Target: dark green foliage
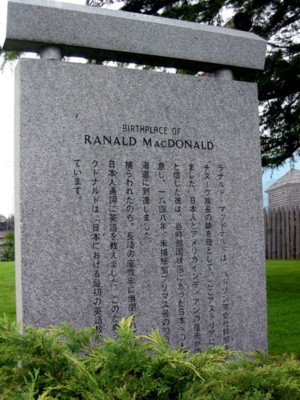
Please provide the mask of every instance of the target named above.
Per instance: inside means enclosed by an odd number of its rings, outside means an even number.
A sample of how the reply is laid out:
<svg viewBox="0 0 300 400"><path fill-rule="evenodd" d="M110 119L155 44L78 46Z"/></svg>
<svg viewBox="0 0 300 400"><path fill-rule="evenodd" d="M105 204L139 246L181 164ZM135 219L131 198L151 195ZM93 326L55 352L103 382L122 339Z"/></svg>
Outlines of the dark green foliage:
<svg viewBox="0 0 300 400"><path fill-rule="evenodd" d="M236 352L230 352L218 347L209 349L201 353L192 355L183 349L171 349L163 338L156 330L147 336L136 336L132 330L132 318L121 320L115 339L100 337L93 328L76 330L65 324L47 330L43 329L26 328L24 335L19 334L16 326L5 319L0 319L0 398L4 400L9 399L41 399L132 400L168 399L197 400L232 400L239 399L258 400L269 399L292 400L300 398L300 362L293 357L269 358L260 354L255 354L247 358Z"/></svg>
<svg viewBox="0 0 300 400"><path fill-rule="evenodd" d="M96 7L101 7L106 4L113 3L113 1L111 0L86 0L86 5Z"/></svg>
<svg viewBox="0 0 300 400"><path fill-rule="evenodd" d="M4 241L3 250L1 256L1 261L13 261L14 259L14 232L7 232L4 237Z"/></svg>
<svg viewBox="0 0 300 400"><path fill-rule="evenodd" d="M17 60L21 55L21 53L16 51L5 51L0 48L0 56L2 56L1 62L0 65L0 71L3 71L5 65L12 61Z"/></svg>
<svg viewBox="0 0 300 400"><path fill-rule="evenodd" d="M265 71L258 77L259 91L259 99L261 103L261 138L262 160L263 166L279 166L288 158L292 158L300 153L300 44L295 39L300 30L300 0L213 0L209 1L205 0L125 0L123 10L154 15L160 15L171 18L217 25L224 25L223 12L225 8L231 8L234 16L228 26L243 30L249 30L266 39L269 45Z"/></svg>

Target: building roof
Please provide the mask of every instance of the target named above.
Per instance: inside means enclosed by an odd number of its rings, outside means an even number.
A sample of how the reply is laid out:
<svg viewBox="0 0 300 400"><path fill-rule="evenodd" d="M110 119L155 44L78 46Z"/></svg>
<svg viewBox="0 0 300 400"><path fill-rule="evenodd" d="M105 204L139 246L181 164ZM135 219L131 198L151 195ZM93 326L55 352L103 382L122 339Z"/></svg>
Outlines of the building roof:
<svg viewBox="0 0 300 400"><path fill-rule="evenodd" d="M269 192L274 190L275 189L286 186L287 185L296 184L300 185L300 171L296 169L292 168L288 171L288 172L272 184L265 192Z"/></svg>

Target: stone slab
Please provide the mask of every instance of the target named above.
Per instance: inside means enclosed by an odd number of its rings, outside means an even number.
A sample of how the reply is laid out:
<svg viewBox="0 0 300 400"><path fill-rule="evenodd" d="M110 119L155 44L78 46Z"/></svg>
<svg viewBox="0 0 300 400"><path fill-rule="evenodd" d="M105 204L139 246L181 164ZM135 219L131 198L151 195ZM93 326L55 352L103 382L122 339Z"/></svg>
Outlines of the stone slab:
<svg viewBox="0 0 300 400"><path fill-rule="evenodd" d="M263 222L257 92L256 84L207 78L42 60L21 59L16 70L16 216L18 320L30 325L43 326L66 321L77 327L96 325L104 334L111 334L119 318L134 314L137 333L146 333L158 327L174 346L184 345L196 351L213 344L224 344L232 349L247 350L255 349L266 350L266 307Z"/></svg>
<svg viewBox="0 0 300 400"><path fill-rule="evenodd" d="M31 51L40 52L41 48L48 45L57 45L62 49L65 55L79 55L91 57L96 54L110 60L132 62L136 62L200 70L214 70L227 67L238 70L263 70L265 60L266 42L254 34L235 30L176 20L131 13L43 0L8 0L7 17L6 24L2 19L2 41L4 49L8 50ZM5 18L6 12L2 9L1 18Z"/></svg>

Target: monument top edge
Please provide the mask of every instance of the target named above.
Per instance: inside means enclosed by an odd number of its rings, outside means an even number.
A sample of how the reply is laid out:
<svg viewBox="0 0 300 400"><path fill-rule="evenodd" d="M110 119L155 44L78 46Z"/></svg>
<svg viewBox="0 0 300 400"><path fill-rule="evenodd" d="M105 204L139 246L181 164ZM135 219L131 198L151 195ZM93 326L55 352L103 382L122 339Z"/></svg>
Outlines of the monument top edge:
<svg viewBox="0 0 300 400"><path fill-rule="evenodd" d="M149 15L118 10L113 10L100 7L90 7L73 3L68 3L50 0L4 0L4 3L14 3L41 7L61 9L72 11L82 12L85 13L124 19L163 25L170 25L176 27L199 31L205 31L209 33L221 34L231 36L247 38L252 40L265 41L264 39L253 33L218 26L208 25L202 23L198 23L162 17Z"/></svg>
<svg viewBox="0 0 300 400"><path fill-rule="evenodd" d="M264 69L266 46L266 41L255 34L227 28L134 13L46 0L6 0L7 12L1 13L0 19L4 20L7 13L7 25L2 24L3 49L17 51L41 53L46 46L57 46L65 56L81 56L87 58L100 58L107 60L145 64L196 70L211 71L227 68L244 71L255 71Z"/></svg>

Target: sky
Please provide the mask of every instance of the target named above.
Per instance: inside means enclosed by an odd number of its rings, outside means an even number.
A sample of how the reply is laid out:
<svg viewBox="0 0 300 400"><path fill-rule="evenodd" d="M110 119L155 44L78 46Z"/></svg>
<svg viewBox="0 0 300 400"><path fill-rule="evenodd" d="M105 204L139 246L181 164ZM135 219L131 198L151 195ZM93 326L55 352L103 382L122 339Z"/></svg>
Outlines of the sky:
<svg viewBox="0 0 300 400"><path fill-rule="evenodd" d="M6 217L13 213L14 207L14 129L14 80L12 67L7 67L4 72L0 73L0 214L5 215Z"/></svg>
<svg viewBox="0 0 300 400"><path fill-rule="evenodd" d="M0 215L8 216L14 212L14 70L13 72L15 64L6 66L3 72L0 72ZM286 173L290 169L291 165L288 160L283 167L273 171L268 170L264 172L262 178L263 192L278 179ZM64 2L80 4L85 4L85 0L60 0ZM300 169L300 157L298 157L294 166L295 168ZM264 206L267 206L267 195L264 193ZM121 7L117 3L116 8Z"/></svg>

